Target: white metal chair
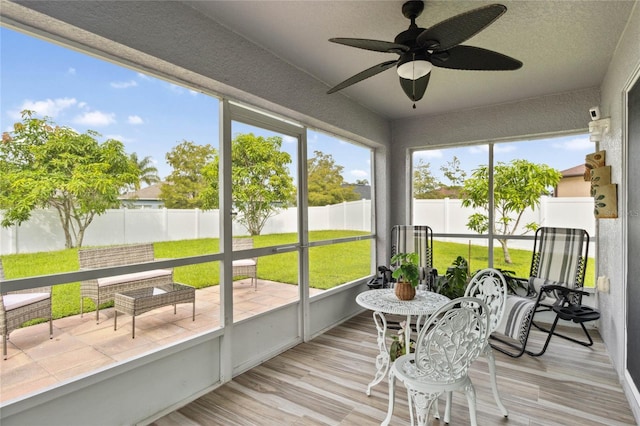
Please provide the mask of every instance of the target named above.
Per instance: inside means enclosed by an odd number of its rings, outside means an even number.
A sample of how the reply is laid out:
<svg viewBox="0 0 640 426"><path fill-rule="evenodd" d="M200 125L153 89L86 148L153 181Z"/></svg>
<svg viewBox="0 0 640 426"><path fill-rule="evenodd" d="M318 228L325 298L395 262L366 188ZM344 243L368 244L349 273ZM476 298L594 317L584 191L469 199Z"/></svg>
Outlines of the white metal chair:
<svg viewBox="0 0 640 426"><path fill-rule="evenodd" d="M26 290L7 292L0 292L0 330L3 340L3 358L7 359L7 341L11 332L21 327L23 323L32 319L45 318L49 319L49 324L50 340L53 336L51 301L51 287L39 287ZM0 259L0 282L5 280L2 262Z"/></svg>
<svg viewBox="0 0 640 426"><path fill-rule="evenodd" d="M468 375L468 369L475 359L482 354L487 344L489 333L489 310L481 299L469 297L462 297L447 303L432 315L421 330L417 339L415 353L401 356L393 364L389 373L389 403L387 416L381 425L389 425L392 417L395 400L395 384L397 378L406 386L408 394L411 424L415 425L415 416L419 426L426 426L428 414L434 401L444 393L459 389L465 391L468 401L471 424L476 426L476 399L474 387Z"/></svg>
<svg viewBox="0 0 640 426"><path fill-rule="evenodd" d="M493 333L498 327L505 312L508 288L506 281L502 273L496 269L486 268L476 273L468 285L465 292L465 297L475 297L480 299L488 306L489 320L489 334ZM502 402L498 391L496 374L495 359L491 345L487 343L483 351L482 355L487 358L493 394L497 405L504 417L508 417L508 412ZM451 401L452 392L448 392L445 411L445 422L448 423L450 419Z"/></svg>
<svg viewBox="0 0 640 426"><path fill-rule="evenodd" d="M246 259L241 259L232 261L233 278L240 277L251 277L251 283L257 292L257 258L248 258ZM244 250L253 248L253 238L234 238L232 241L232 246L234 251L239 250Z"/></svg>

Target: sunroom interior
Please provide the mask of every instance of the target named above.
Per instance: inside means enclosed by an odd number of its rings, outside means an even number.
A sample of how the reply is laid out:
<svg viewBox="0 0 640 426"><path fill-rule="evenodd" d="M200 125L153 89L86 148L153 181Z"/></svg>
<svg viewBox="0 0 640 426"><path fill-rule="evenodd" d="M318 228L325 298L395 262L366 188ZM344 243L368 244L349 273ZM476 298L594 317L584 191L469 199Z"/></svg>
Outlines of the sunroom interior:
<svg viewBox="0 0 640 426"><path fill-rule="evenodd" d="M634 189L640 182L640 175L633 165L640 156L640 7L637 0L612 2L506 1L507 13L470 42L517 58L524 63L522 70L483 73L436 69L424 98L414 104L402 91L393 69L328 96L327 90L347 77L388 58L378 52L367 52L328 43L330 37L356 37L391 40L409 24L400 12L403 2L286 2L114 1L92 2L59 1L53 2L0 0L1 25L167 80L220 99L220 144L222 177L233 167L229 151L233 122L241 122L295 138L301 158L306 158L308 129L318 130L366 147L372 154L372 205L370 233L343 238L338 244L365 240L370 243L370 271L361 277L311 298L309 287L309 251L328 242L308 241L309 218L300 213L296 240L278 246L255 249L245 257L293 253L298 264L298 300L240 321L235 318L232 286L220 285L219 327L1 405L1 423L9 424L93 424L97 412L103 424L143 424L182 406L282 352L318 336L364 311L355 301L378 264L388 264L392 226L412 223L411 154L415 149L467 146L589 132L590 109L597 105L601 116L610 120L608 131L594 142L594 150L605 150L613 181L618 183L618 218L599 219L592 239L596 240L595 275L609 278L608 291L593 291L601 316L597 327L636 420L640 420L640 365L635 355L640 348L640 322L636 305L640 297L634 278L640 275L640 228L640 198ZM220 262L221 282L232 284L233 199L229 179L221 179L220 253L204 258L161 260L155 266L174 267L200 262ZM489 2L481 1L427 2L419 25L426 27ZM2 292L98 277L87 271L11 280L4 284ZM307 207L303 190L297 201L301 212ZM114 268L112 273L127 273L127 268ZM119 409L104 410L105 404Z"/></svg>

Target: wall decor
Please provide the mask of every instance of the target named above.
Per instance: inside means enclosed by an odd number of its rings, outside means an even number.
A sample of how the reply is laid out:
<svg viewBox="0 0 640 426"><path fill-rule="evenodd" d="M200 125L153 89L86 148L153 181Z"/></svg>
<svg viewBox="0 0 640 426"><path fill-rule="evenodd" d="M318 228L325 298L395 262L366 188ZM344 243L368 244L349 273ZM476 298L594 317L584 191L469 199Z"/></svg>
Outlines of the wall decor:
<svg viewBox="0 0 640 426"><path fill-rule="evenodd" d="M585 162L585 168L584 181L590 181L591 177L590 171L593 169L605 166L605 162L606 152L604 150L586 155Z"/></svg>
<svg viewBox="0 0 640 426"><path fill-rule="evenodd" d="M618 218L617 199L617 184L611 184L611 166L607 166L605 161L607 153L603 150L587 155L585 159L585 173L584 178L591 182L591 195L594 199L594 214L595 218Z"/></svg>
<svg viewBox="0 0 640 426"><path fill-rule="evenodd" d="M611 184L611 166L604 166L590 170L591 190L591 196L594 196L595 192L595 188L604 185Z"/></svg>
<svg viewBox="0 0 640 426"><path fill-rule="evenodd" d="M596 218L618 218L617 201L617 184L608 184L606 185L601 185L594 188L594 214Z"/></svg>

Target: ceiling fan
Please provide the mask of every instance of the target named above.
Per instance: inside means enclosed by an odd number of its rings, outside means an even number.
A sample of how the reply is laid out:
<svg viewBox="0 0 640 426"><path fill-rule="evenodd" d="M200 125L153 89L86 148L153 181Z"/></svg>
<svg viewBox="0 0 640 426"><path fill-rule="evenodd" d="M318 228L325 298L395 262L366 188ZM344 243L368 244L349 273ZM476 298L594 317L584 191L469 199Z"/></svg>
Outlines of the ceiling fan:
<svg viewBox="0 0 640 426"><path fill-rule="evenodd" d="M489 50L460 44L484 29L507 11L506 5L494 4L477 8L449 18L427 29L417 27L415 21L424 9L424 1L408 1L402 5L402 14L411 21L409 28L396 36L393 42L354 38L332 38L328 41L353 47L380 52L393 53L399 55L398 59L382 62L351 77L330 89L327 94L333 93L396 66L401 86L405 93L414 103L422 99L428 84L432 67L465 70L516 70L522 66L522 62L508 56Z"/></svg>

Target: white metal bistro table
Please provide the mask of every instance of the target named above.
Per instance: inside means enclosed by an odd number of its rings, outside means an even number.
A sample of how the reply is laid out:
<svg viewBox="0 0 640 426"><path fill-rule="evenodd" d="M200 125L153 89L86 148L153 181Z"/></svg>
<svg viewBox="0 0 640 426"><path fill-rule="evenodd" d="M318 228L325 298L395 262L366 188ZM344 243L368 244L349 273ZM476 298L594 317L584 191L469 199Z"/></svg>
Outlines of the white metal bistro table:
<svg viewBox="0 0 640 426"><path fill-rule="evenodd" d="M390 356L386 341L387 322L384 314L406 315L405 342L410 342L411 326L411 316L417 316L416 325L419 331L419 325L423 316L429 316L451 299L438 293L426 291L417 291L414 299L406 301L398 299L393 289L376 289L363 292L356 297L356 301L360 306L373 311L373 318L376 326L378 347L380 352L376 358L376 373L372 382L368 385L366 394L370 396L371 388L383 379L389 368ZM410 345L405 343L405 349L408 354Z"/></svg>

